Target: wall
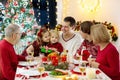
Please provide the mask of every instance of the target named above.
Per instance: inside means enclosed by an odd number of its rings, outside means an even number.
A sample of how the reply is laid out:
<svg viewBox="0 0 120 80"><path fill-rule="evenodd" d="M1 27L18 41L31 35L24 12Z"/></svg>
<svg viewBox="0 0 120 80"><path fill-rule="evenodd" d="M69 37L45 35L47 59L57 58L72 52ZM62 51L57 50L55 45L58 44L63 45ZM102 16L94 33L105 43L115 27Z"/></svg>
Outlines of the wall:
<svg viewBox="0 0 120 80"><path fill-rule="evenodd" d="M100 0L100 8L98 8L98 10L94 12L90 12L84 11L81 7L80 0L62 0L58 0L58 4L59 2L60 1L67 1L67 2L66 6L62 6L63 8L67 6L67 8L64 8L67 10L62 10L62 9L58 10L59 12L58 18L60 18L57 20L61 20L66 16L71 16L76 17L74 18L78 21L82 20L80 21L89 20L94 20L103 22L105 21L110 22L114 25L116 26L116 31L118 35L119 38L118 39L116 42L114 42L115 45L119 51L120 53L120 9L119 11L120 5L119 6L120 0ZM65 13L67 14L65 16L61 16ZM58 23L62 23L62 21L58 21ZM94 1L96 0L92 0L90 1ZM61 5L63 5L62 2ZM58 8L59 9L59 5L60 6L59 4Z"/></svg>

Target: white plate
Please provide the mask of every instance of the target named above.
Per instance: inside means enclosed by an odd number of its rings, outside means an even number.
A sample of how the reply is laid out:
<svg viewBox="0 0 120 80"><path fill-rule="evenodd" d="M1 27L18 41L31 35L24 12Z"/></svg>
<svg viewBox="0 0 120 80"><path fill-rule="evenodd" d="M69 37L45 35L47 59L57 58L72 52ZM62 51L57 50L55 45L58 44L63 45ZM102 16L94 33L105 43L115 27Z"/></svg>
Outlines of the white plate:
<svg viewBox="0 0 120 80"><path fill-rule="evenodd" d="M84 63L88 63L88 61L85 61L75 60L75 58L73 63L76 64Z"/></svg>
<svg viewBox="0 0 120 80"><path fill-rule="evenodd" d="M37 69L35 70L28 69L28 70L21 68L20 67L17 71L17 74L21 74L27 76L39 76L40 74L38 70Z"/></svg>
<svg viewBox="0 0 120 80"><path fill-rule="evenodd" d="M72 70L75 72L81 73L80 72L80 71L79 67L76 67Z"/></svg>
<svg viewBox="0 0 120 80"><path fill-rule="evenodd" d="M35 61L29 62L24 61L20 61L18 65L23 66L33 66L38 64L40 62Z"/></svg>

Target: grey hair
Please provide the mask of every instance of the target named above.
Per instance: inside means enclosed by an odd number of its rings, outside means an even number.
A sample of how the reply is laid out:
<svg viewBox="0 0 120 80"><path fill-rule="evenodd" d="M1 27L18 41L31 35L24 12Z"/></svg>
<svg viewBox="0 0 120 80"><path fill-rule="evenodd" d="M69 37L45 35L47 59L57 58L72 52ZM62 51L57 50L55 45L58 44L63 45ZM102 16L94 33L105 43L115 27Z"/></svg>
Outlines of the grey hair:
<svg viewBox="0 0 120 80"><path fill-rule="evenodd" d="M11 37L13 33L16 33L19 29L20 27L16 24L9 24L11 25L7 25L9 26L5 28L5 37Z"/></svg>

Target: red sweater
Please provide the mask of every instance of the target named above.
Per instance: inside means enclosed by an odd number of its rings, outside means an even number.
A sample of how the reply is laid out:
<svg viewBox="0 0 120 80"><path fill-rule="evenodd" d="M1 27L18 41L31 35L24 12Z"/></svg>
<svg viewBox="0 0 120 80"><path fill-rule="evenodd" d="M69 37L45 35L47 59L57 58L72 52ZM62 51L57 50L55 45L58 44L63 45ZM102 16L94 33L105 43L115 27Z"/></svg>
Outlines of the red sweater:
<svg viewBox="0 0 120 80"><path fill-rule="evenodd" d="M115 47L110 43L106 46L107 47L102 50L103 51L98 50L98 54L96 58L96 60L99 64L100 62L100 64L99 68L107 75L113 80L120 80L120 77L119 66L120 68L119 63L119 54Z"/></svg>
<svg viewBox="0 0 120 80"><path fill-rule="evenodd" d="M13 45L8 42L5 40L1 40L0 43L0 73L1 77L0 75L0 80L14 80L15 75L17 67L18 61L19 60L25 60L25 57L17 55L16 54L14 50Z"/></svg>
<svg viewBox="0 0 120 80"><path fill-rule="evenodd" d="M63 45L62 47L61 43L58 42L53 44L48 44L49 49L50 48L54 48L58 50L57 51L61 53L62 51L63 53Z"/></svg>

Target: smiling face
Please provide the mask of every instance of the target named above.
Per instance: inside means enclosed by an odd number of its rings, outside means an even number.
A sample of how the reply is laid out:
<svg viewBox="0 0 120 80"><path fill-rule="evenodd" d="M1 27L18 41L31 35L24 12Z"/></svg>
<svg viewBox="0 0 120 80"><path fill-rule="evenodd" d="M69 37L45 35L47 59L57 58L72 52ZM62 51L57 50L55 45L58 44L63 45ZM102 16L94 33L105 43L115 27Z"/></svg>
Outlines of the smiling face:
<svg viewBox="0 0 120 80"><path fill-rule="evenodd" d="M48 31L44 33L42 37L43 42L49 42L50 40L50 35Z"/></svg>
<svg viewBox="0 0 120 80"><path fill-rule="evenodd" d="M70 31L71 27L70 26L70 22L64 22L62 27L61 30L63 33L68 33Z"/></svg>
<svg viewBox="0 0 120 80"><path fill-rule="evenodd" d="M53 33L51 35L50 42L53 43L59 42L58 41L59 38L57 34Z"/></svg>

